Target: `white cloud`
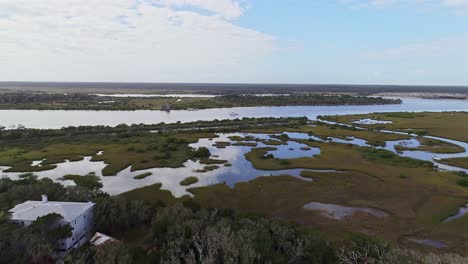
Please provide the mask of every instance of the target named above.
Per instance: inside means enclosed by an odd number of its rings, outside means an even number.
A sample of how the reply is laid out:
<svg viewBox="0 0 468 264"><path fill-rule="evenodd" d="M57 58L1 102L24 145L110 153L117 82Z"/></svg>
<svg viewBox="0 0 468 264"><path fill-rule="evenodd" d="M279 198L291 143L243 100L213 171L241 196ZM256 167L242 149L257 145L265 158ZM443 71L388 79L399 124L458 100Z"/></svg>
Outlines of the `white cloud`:
<svg viewBox="0 0 468 264"><path fill-rule="evenodd" d="M196 7L210 11L218 14L228 19L236 18L242 15L246 8L246 4L244 1L234 0L173 0L155 0L156 3L166 6L171 7L180 7L189 6Z"/></svg>
<svg viewBox="0 0 468 264"><path fill-rule="evenodd" d="M442 8L446 8L450 9L456 13L463 14L468 10L468 0L341 0L342 2L349 3L353 6L358 7L371 7L384 8L400 6L425 7L432 7L436 9Z"/></svg>
<svg viewBox="0 0 468 264"><path fill-rule="evenodd" d="M80 0L50 0L46 1L32 0L0 0L0 80L71 80L106 81L189 81L205 79L216 81L218 76L226 76L228 70L241 70L252 60L259 58L276 50L275 37L246 28L237 26L230 21L242 15L246 9L246 2L237 0L103 0L98 1Z"/></svg>

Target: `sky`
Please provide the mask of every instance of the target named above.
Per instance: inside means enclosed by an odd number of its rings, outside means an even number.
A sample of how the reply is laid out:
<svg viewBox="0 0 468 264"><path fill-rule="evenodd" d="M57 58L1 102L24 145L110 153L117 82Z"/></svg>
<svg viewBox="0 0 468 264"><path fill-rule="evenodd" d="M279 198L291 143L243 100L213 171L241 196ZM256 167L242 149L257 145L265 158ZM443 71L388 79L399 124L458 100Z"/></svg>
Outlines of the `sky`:
<svg viewBox="0 0 468 264"><path fill-rule="evenodd" d="M0 0L0 81L80 81L103 82L184 82L219 83L302 83L325 84L390 84L413 85L468 85L468 0Z"/></svg>

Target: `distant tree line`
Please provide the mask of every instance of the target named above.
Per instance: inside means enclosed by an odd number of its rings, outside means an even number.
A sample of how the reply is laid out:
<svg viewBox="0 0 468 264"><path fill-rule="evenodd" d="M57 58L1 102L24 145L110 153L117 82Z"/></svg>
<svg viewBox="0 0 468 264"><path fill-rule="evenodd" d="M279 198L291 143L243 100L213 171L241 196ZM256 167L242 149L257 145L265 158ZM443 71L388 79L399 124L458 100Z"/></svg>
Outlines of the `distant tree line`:
<svg viewBox="0 0 468 264"><path fill-rule="evenodd" d="M20 104L27 103L50 102L62 102L85 101L89 101L98 99L99 97L95 95L76 93L68 94L64 93L60 94L38 93L26 92L16 92L14 93L6 93L0 94L0 104Z"/></svg>
<svg viewBox="0 0 468 264"><path fill-rule="evenodd" d="M440 86L406 85L363 85L355 84L351 85L341 84L244 84L188 83L99 83L80 82L78 83L68 82L55 82L51 83L43 82L0 82L0 89L4 90L43 91L49 92L66 91L72 91L78 93L83 93L87 91L92 91L95 93L135 93L136 90L140 93L161 93L165 94L182 93L194 93L224 95L247 94L292 94L323 93L353 93L363 95L390 92L400 92L441 93L459 93L468 94L468 86Z"/></svg>
<svg viewBox="0 0 468 264"><path fill-rule="evenodd" d="M186 132L186 133L203 131L204 132L215 132L236 131L244 129L259 127L290 126L296 126L308 124L309 120L305 117L277 118L265 117L267 118L246 118L230 120L226 120L200 121L183 123L179 122L175 123L143 124L138 124L130 125L122 124L114 127L108 126L82 126L76 127L72 126L60 129L30 129L8 130L0 130L0 141L22 140L30 140L45 137L72 137L86 135L90 135L114 133L122 137L131 137L146 132L152 132L163 133L177 131Z"/></svg>
<svg viewBox="0 0 468 264"><path fill-rule="evenodd" d="M354 96L348 95L302 95L280 96L259 96L237 95L228 96L216 97L219 101L233 104L246 105L270 105L274 106L291 105L363 105L386 104L401 104L401 99L391 99L379 97Z"/></svg>
<svg viewBox="0 0 468 264"><path fill-rule="evenodd" d="M308 94L302 95L276 96L233 95L227 95L214 97L210 100L182 102L171 105L171 109L178 110L193 108L198 109L224 108L237 107L275 106L317 106L328 105L332 106L345 105L375 105L396 104L400 104L403 102L399 99L392 99L376 97L341 95L330 95Z"/></svg>

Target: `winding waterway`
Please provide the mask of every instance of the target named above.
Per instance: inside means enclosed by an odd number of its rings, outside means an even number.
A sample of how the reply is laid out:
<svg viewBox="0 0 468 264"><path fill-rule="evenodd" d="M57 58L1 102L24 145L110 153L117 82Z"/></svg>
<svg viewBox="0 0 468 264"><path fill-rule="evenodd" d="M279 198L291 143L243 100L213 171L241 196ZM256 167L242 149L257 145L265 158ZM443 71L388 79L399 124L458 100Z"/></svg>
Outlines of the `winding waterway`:
<svg viewBox="0 0 468 264"><path fill-rule="evenodd" d="M89 156L80 161L68 161L58 164L56 169L34 173L41 178L47 177L67 185L73 185L72 181L62 179L63 175L69 174L82 175L93 172L100 177L104 186L102 190L114 195L157 183L162 183L162 189L169 190L177 197L189 194L188 189L194 187L201 187L224 183L231 187L240 182L246 182L261 176L289 175L306 180L311 180L300 176L303 169L275 170L259 170L254 168L251 162L244 157L252 148L267 147L273 149L267 152L275 158L287 159L303 157L313 157L320 154L322 150L294 141L298 139L310 139L325 142L334 142L361 146L372 147L366 140L350 137L346 140L330 137L324 139L305 133L286 132L290 140L282 145L266 145L266 141L273 139L278 135L243 133L219 133L217 138L211 139L204 138L189 146L194 148L205 147L209 149L213 158L227 161L228 166L219 163L219 168L209 171L202 171L205 166L198 161L187 160L181 168L155 168L137 171L132 171L130 167L121 171L115 176L102 177L102 170L107 166L103 161L93 162ZM416 137L409 140L387 141L386 147L379 147L393 152L398 155L431 161L441 166L432 160L433 153L421 151L410 150L399 153L395 147L401 144L414 147L420 144ZM467 143L450 140L454 144L465 147L465 152L454 154L440 154L445 157L462 156L468 156ZM188 176L195 176L200 181L190 186L184 186L179 183ZM231 140L232 136L243 137L248 137L252 139L239 142L246 144L250 143L256 146L236 145L236 140ZM0 167L1 175L15 179L22 173L10 173L4 172L8 167ZM151 173L151 175L143 179L135 179L134 177L143 173ZM228 142L229 144L221 147L217 146L217 142ZM40 166L42 161L33 161L33 166ZM460 168L441 168L460 172ZM318 170L318 172L330 172L330 170ZM442 137L434 139L444 140ZM102 155L101 151L95 155Z"/></svg>

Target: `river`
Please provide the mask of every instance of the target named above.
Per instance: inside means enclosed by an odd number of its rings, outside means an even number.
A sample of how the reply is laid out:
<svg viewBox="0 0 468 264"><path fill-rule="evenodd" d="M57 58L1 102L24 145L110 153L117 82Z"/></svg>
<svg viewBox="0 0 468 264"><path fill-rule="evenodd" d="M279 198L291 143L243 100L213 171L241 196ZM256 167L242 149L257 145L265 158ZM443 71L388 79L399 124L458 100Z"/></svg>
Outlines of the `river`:
<svg viewBox="0 0 468 264"><path fill-rule="evenodd" d="M310 119L315 119L319 115L329 115L362 114L376 112L398 112L403 111L412 112L433 111L431 112L452 111L468 111L468 100L449 100L431 99L403 98L403 103L398 105L373 105L351 106L295 106L273 107L256 107L234 108L212 109L193 111L173 111L169 112L144 110L136 111L59 111L55 110L51 111L25 110L0 110L0 126L4 126L8 128L12 128L16 127L20 124L27 128L50 129L55 129L69 126L92 125L102 125L115 126L121 124L141 124L139 123L151 124L163 122L168 123L197 121L199 120L230 119L248 117L297 117L306 116ZM233 111L239 115L234 117L230 115Z"/></svg>

